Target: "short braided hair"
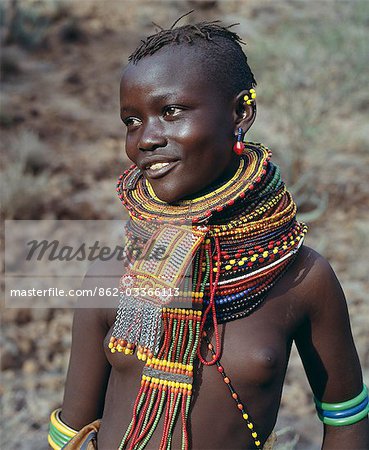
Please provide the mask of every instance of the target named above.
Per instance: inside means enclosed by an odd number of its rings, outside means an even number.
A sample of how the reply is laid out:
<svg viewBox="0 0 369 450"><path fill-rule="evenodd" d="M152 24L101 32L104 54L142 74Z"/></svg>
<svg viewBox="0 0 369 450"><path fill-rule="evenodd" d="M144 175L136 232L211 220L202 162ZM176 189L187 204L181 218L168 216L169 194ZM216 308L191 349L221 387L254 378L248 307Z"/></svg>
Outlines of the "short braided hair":
<svg viewBox="0 0 369 450"><path fill-rule="evenodd" d="M208 78L216 81L221 84L222 91L229 95L235 95L245 89L249 89L256 86L256 81L252 72L248 64L247 58L240 44L245 44L238 34L230 30L235 24L226 27L222 25L219 20L209 22L205 21L194 24L190 24L176 27L176 23L184 16L180 16L169 29L165 29L155 24L153 24L159 28L158 32L141 41L141 43L129 57L129 62L136 65L141 59L154 54L166 46L187 45L197 49L201 52L202 57L201 61L206 67L207 74Z"/></svg>

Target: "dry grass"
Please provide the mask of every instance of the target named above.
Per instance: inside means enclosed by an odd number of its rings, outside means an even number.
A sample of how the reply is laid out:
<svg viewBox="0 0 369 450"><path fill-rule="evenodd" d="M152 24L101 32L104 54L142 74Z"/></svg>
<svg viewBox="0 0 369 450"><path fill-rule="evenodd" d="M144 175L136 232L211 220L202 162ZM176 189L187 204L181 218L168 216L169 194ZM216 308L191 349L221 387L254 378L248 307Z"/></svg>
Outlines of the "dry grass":
<svg viewBox="0 0 369 450"><path fill-rule="evenodd" d="M44 207L48 197L50 175L46 169L48 156L48 150L45 144L40 141L36 134L28 130L22 130L21 132L10 139L7 146L7 154L4 155L4 167L0 173L0 188L2 199L2 212L7 219L18 219L39 218L44 211Z"/></svg>

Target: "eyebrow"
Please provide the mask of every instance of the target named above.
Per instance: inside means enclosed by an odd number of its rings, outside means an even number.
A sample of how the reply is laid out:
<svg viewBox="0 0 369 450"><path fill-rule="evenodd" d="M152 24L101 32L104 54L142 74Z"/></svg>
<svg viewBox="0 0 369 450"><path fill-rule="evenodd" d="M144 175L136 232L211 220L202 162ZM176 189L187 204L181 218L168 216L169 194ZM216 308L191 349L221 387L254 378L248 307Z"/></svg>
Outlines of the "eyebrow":
<svg viewBox="0 0 369 450"><path fill-rule="evenodd" d="M155 101L167 101L176 96L178 96L178 92L170 92L168 93L159 94L155 95L155 94L150 97L150 100ZM121 113L129 111L135 110L135 108L134 106L126 105L128 106L124 106L120 109Z"/></svg>

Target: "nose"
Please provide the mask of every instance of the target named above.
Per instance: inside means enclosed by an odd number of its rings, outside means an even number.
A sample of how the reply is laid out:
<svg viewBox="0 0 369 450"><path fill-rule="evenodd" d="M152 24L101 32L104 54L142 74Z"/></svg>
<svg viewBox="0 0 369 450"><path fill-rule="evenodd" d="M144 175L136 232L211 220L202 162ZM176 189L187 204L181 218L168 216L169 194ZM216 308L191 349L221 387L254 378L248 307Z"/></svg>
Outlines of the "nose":
<svg viewBox="0 0 369 450"><path fill-rule="evenodd" d="M160 121L156 120L150 120L145 124L143 124L141 128L142 132L138 144L138 149L144 151L152 151L158 148L167 146L167 141L162 128Z"/></svg>

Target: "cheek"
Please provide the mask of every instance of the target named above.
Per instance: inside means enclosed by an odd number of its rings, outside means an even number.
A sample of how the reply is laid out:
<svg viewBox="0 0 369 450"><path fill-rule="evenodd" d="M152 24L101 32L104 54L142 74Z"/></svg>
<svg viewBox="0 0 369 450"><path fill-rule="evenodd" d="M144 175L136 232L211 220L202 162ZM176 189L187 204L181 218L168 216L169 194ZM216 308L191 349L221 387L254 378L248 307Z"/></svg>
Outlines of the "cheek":
<svg viewBox="0 0 369 450"><path fill-rule="evenodd" d="M202 146L206 148L218 146L224 149L232 145L234 137L234 125L230 114L220 114L211 110L207 110L206 113L196 114L190 120L181 122L176 126L175 135L178 140L186 141L187 145Z"/></svg>
<svg viewBox="0 0 369 450"><path fill-rule="evenodd" d="M129 159L135 163L137 162L137 147L136 140L132 136L127 134L125 141L125 152Z"/></svg>
<svg viewBox="0 0 369 450"><path fill-rule="evenodd" d="M173 138L178 144L182 146L183 155L186 160L191 158L194 163L207 159L215 160L224 155L224 151L232 144L232 132L228 136L221 127L215 127L213 123L208 124L203 118L195 122L187 123L177 128L176 132L173 136Z"/></svg>
<svg viewBox="0 0 369 450"><path fill-rule="evenodd" d="M198 121L187 121L180 123L176 126L174 130L173 137L176 140L181 144L186 147L190 147L195 145L204 139L204 128L200 125Z"/></svg>

